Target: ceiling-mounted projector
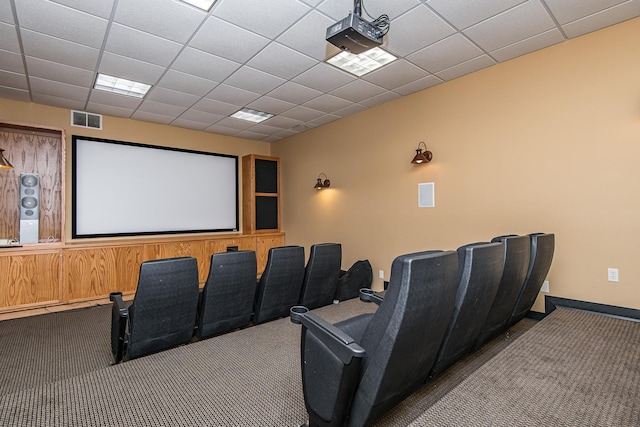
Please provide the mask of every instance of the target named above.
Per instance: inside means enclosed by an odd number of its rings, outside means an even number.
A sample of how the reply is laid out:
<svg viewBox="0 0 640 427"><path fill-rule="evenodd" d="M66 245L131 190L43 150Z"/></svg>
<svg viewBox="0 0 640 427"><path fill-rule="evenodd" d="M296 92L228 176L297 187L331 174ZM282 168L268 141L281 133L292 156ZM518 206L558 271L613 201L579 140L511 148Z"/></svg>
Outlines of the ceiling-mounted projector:
<svg viewBox="0 0 640 427"><path fill-rule="evenodd" d="M358 54L383 44L383 31L369 22L365 20L355 13L350 13L347 17L327 28L326 36L326 40L342 50L347 51L354 54Z"/></svg>

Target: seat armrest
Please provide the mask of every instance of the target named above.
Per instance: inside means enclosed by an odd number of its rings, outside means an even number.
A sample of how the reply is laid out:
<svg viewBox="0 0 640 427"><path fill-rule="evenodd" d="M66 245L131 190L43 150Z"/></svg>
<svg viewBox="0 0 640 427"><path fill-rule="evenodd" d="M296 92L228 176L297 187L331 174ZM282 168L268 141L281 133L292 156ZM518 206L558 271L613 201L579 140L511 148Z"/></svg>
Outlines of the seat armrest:
<svg viewBox="0 0 640 427"><path fill-rule="evenodd" d="M359 292L359 296L361 301L366 302L373 302L379 306L384 300L384 298L370 289L368 288L362 288Z"/></svg>
<svg viewBox="0 0 640 427"><path fill-rule="evenodd" d="M329 348L331 352L345 364L349 364L352 358L362 358L366 355L364 348L357 344L353 338L330 323L318 316L312 313L304 306L293 306L290 310L290 318L292 323L301 324L312 333L325 345Z"/></svg>
<svg viewBox="0 0 640 427"><path fill-rule="evenodd" d="M110 299L113 303L112 308L111 337L111 343L112 353L114 357L114 364L120 363L122 361L124 350L126 327L129 315L128 310L122 298L122 293L120 292L110 293Z"/></svg>

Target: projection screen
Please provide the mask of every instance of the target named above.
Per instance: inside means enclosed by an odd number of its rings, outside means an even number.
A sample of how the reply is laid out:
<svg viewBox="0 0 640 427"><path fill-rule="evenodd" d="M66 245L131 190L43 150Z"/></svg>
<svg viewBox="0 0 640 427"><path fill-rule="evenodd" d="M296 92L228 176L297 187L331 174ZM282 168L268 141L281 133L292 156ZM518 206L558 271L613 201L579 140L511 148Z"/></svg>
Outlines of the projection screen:
<svg viewBox="0 0 640 427"><path fill-rule="evenodd" d="M238 157L236 156L77 136L72 137L72 238L80 238L180 233L239 231L238 199Z"/></svg>

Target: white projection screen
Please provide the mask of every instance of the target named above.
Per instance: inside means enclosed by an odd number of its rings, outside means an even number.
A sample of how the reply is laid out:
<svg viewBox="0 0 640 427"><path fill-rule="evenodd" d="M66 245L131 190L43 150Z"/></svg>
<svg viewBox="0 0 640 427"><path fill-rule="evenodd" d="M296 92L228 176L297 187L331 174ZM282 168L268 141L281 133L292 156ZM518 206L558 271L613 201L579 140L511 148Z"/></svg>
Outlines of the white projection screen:
<svg viewBox="0 0 640 427"><path fill-rule="evenodd" d="M72 238L81 238L181 233L239 231L238 199L238 156L162 147L78 136L72 137Z"/></svg>

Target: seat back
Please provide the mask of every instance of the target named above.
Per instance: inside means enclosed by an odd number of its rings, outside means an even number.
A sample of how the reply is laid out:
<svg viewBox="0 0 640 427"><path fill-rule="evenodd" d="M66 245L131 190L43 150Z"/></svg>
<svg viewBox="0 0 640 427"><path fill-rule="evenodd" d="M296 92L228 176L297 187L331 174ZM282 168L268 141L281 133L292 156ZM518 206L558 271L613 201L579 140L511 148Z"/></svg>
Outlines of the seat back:
<svg viewBox="0 0 640 427"><path fill-rule="evenodd" d="M503 255L504 251L502 243L475 243L462 246L457 250L459 265L459 279L453 312L435 363L429 376L433 377L439 374L465 354L471 350L486 320L487 316L495 297L503 271Z"/></svg>
<svg viewBox="0 0 640 427"><path fill-rule="evenodd" d="M202 292L199 308L197 336L203 338L240 328L248 325L251 319L256 289L257 266L255 251L239 251L235 252L216 253L211 256L211 265L206 283Z"/></svg>
<svg viewBox="0 0 640 427"><path fill-rule="evenodd" d="M341 267L341 260L342 256L340 244L332 243L324 243L312 245L309 259L306 266L302 288L299 303L309 309L312 309L331 304L333 300L336 290Z"/></svg>
<svg viewBox="0 0 640 427"><path fill-rule="evenodd" d="M512 235L506 236L499 236L492 239L492 242L499 242L503 243L504 249L503 253L504 265L503 271L497 293L484 325L476 341L475 347L478 347L487 341L504 331L513 312L519 294L525 279L529 263L530 255L530 237L527 235L522 236Z"/></svg>
<svg viewBox="0 0 640 427"><path fill-rule="evenodd" d="M334 296L334 300L342 301L359 297L359 290L363 288L370 288L372 283L373 277L372 266L368 260L358 260L345 272L341 270L337 286Z"/></svg>
<svg viewBox="0 0 640 427"><path fill-rule="evenodd" d="M197 259L189 257L155 260L143 262L140 267L140 273L136 293L132 304L129 308L129 329L128 344L126 352L127 358L131 359L189 342L192 337L196 319L199 289Z"/></svg>
<svg viewBox="0 0 640 427"><path fill-rule="evenodd" d="M389 286L382 303L367 325L359 344L367 351L362 363L361 380L355 393L350 413L349 425L369 425L423 384L436 356L451 316L456 295L458 260L455 251L429 251L400 256L393 260Z"/></svg>
<svg viewBox="0 0 640 427"><path fill-rule="evenodd" d="M508 325L509 326L513 325L524 318L533 305L540 291L542 285L547 275L551 265L553 257L555 244L555 234L534 233L529 235L531 239L530 260L525 280L520 292L512 315Z"/></svg>
<svg viewBox="0 0 640 427"><path fill-rule="evenodd" d="M259 281L255 299L253 323L257 324L281 317L289 316L289 308L297 304L301 289L304 272L304 248L300 246L283 246L269 249L268 260L264 271Z"/></svg>

